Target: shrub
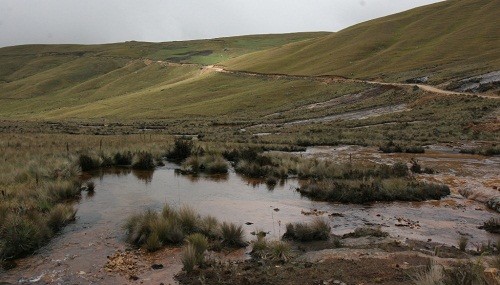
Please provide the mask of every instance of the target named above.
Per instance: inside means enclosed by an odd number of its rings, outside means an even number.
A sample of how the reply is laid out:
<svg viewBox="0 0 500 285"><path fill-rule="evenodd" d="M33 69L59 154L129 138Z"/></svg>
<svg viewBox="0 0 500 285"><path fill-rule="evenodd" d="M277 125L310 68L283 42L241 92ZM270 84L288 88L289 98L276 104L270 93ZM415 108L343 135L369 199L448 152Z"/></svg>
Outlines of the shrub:
<svg viewBox="0 0 500 285"><path fill-rule="evenodd" d="M221 226L222 241L224 245L235 247L241 247L246 246L246 244L243 239L244 232L243 231L242 226L238 226L232 223L223 222Z"/></svg>
<svg viewBox="0 0 500 285"><path fill-rule="evenodd" d="M180 139L176 139L174 143L174 148L170 151L168 152L166 156L168 160L173 162L180 163L190 156L191 156L193 148L193 143L190 141L188 141Z"/></svg>
<svg viewBox="0 0 500 285"><path fill-rule="evenodd" d="M327 240L330 235L331 228L325 220L320 218L317 218L310 223L291 223L286 225L286 231L282 238L289 239L304 242L308 241L321 240Z"/></svg>
<svg viewBox="0 0 500 285"><path fill-rule="evenodd" d="M135 154L133 159L132 168L140 170L151 170L155 168L155 164L154 159L152 154L148 152L140 152L136 154Z"/></svg>

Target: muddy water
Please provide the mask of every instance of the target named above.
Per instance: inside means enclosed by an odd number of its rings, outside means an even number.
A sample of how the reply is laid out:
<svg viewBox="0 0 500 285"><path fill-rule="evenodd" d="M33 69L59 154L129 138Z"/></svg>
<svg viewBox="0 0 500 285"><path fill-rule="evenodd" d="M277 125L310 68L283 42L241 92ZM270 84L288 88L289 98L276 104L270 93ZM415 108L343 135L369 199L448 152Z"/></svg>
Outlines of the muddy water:
<svg viewBox="0 0 500 285"><path fill-rule="evenodd" d="M398 236L403 240L407 238L426 240L455 245L460 233L469 235L471 244L496 240L494 236L476 228L483 222L499 214L488 211L482 203L455 196L439 202L374 204L370 206L354 205L343 205L312 201L302 197L294 190L298 184L297 180L284 181L272 190L255 180L248 180L231 172L227 176L206 177L178 176L171 164L151 172L138 172L124 170L98 174L90 179L96 183L96 193L91 196L84 194L78 205L77 220L65 228L63 232L35 255L18 261L18 267L8 272L0 273L0 280L12 283L64 284L73 283L85 284L134 283L127 275L109 272L104 269L108 256L126 248L121 227L129 214L149 208L159 210L165 202L177 207L183 204L190 205L203 215L210 214L221 220L234 222L239 224L252 223L244 226L248 240L253 237L249 233L258 228L268 232L275 239L285 232L285 223L310 220L314 217L302 213L316 209L325 212L324 217L331 223L334 234L343 234L365 225L379 225L393 236ZM147 263L137 274L141 281L154 284L174 282L173 277L181 268L178 249L167 249L155 255L146 256L147 262L164 264L165 268L161 270L152 270ZM345 159L347 153L352 153L353 149L327 151ZM311 149L305 155L314 155L322 151ZM368 156L367 150L359 150L359 156L365 151ZM342 214L329 217L333 213ZM384 156L379 159L391 159Z"/></svg>

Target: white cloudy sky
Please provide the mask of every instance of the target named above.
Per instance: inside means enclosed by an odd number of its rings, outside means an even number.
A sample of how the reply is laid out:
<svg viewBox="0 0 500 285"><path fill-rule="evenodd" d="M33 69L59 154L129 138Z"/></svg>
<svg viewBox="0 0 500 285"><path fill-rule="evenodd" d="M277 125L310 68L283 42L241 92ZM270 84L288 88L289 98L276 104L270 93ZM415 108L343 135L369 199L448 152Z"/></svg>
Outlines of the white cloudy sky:
<svg viewBox="0 0 500 285"><path fill-rule="evenodd" d="M132 40L145 41L165 41L208 38L237 35L271 33L280 33L306 31L336 31L356 23L439 1L440 0L146 0L142 1L124 0L0 0L0 46L5 46L32 43L102 43Z"/></svg>

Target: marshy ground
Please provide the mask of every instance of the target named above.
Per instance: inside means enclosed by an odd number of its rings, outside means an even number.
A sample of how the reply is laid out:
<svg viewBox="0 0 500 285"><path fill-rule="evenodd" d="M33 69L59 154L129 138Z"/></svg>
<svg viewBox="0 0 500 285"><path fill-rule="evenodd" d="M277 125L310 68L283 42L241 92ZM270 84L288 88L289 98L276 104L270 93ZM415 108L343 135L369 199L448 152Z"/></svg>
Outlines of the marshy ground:
<svg viewBox="0 0 500 285"><path fill-rule="evenodd" d="M458 149L478 147L472 145L451 147L444 145L433 145L426 148L425 153L382 153L375 147L347 146L333 147L311 147L302 152L285 153L273 151L258 154L289 163L287 170L297 166L282 157L294 157L298 159L331 160L338 164L337 169L348 162L354 165L360 162L392 165L399 161L411 166L411 161L418 161L421 167L434 169L435 174L412 174L416 180L444 183L450 186L451 195L439 200L412 202L379 202L360 205L313 201L296 191L304 182L304 178L290 177L273 181L265 177L252 178L238 173L227 162L227 173L217 174L198 173L182 174L186 168L195 164L192 158L182 165L170 163L152 170L113 167L90 171L79 177L83 186L93 181L94 192L82 191L78 198L67 202L76 208L76 220L65 227L32 256L14 260L17 267L1 273L2 279L10 283L135 283L139 282L165 284L179 282L187 284L203 282L217 284L224 280L230 283L315 283L340 281L349 284L376 280L380 284L412 283L412 277L433 260L450 268L461 262L478 260L488 267L495 266L495 260L497 235L478 228L491 218L496 219L499 214L486 207L487 200L498 197L498 157L466 154L459 153ZM207 265L188 273L182 273L182 245L166 247L151 253L127 244L123 226L128 216L149 209L160 212L166 202L176 208L188 204L201 215L212 215L220 221L227 221L243 227L245 241L252 241L257 238L251 233L265 232L267 241L279 240L286 231L288 223L311 222L318 218L324 219L331 229L328 241L290 242L290 255L285 262L272 259L256 259L248 255L254 244L242 249L224 249L217 253L210 251ZM160 135L131 135L126 142L121 135L108 137L53 135L3 135L8 152L3 159L11 165L24 157L29 161L36 159L44 166L43 159L59 159L68 163L78 161L78 155L120 152L150 151L156 161L173 146L173 138ZM55 178L36 176L44 171L27 168L29 175L13 174L13 167L3 170L18 178L8 185L14 189L36 187L36 179L50 181ZM239 147L232 144L222 149L210 143L194 142L193 149L201 148L226 150L225 157L245 156L244 152L228 152ZM371 228L387 233L389 237L350 236L356 229ZM458 249L459 237L467 237L467 244L463 251ZM23 201L21 197L15 198L10 191L9 201ZM367 268L363 275L356 273L360 265ZM76 146L79 140L86 140L86 147ZM197 173L208 170L197 163ZM303 176L310 172L298 169ZM339 270L333 272L329 269L333 266ZM303 276L303 280L294 277Z"/></svg>

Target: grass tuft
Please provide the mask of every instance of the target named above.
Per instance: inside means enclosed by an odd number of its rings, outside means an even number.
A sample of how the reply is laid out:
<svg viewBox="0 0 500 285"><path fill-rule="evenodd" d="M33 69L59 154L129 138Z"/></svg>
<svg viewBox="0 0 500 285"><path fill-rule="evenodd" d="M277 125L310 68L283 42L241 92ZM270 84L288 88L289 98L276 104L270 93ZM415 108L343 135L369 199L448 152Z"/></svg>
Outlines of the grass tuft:
<svg viewBox="0 0 500 285"><path fill-rule="evenodd" d="M232 223L223 222L221 226L222 243L228 246L235 247L242 247L246 246L246 243L243 239L244 233L241 225L239 226L236 225Z"/></svg>
<svg viewBox="0 0 500 285"><path fill-rule="evenodd" d="M328 222L320 218L315 218L312 222L308 223L290 223L286 225L286 231L282 238L289 239L303 242L319 240L327 240L330 235L331 228L328 223Z"/></svg>

